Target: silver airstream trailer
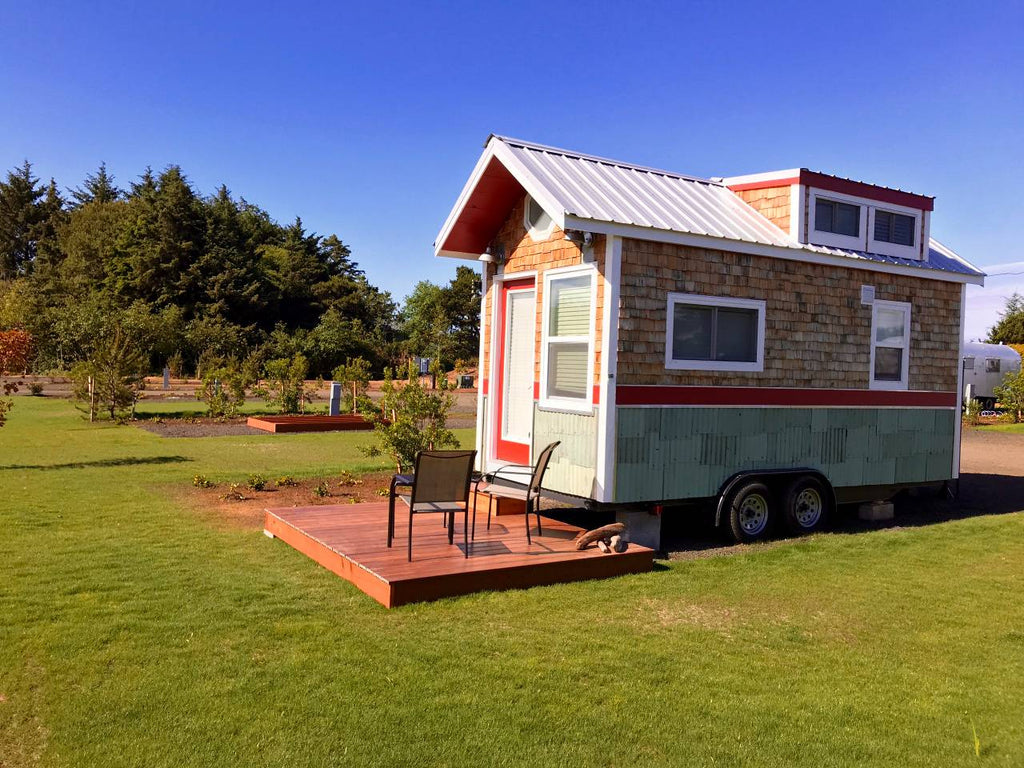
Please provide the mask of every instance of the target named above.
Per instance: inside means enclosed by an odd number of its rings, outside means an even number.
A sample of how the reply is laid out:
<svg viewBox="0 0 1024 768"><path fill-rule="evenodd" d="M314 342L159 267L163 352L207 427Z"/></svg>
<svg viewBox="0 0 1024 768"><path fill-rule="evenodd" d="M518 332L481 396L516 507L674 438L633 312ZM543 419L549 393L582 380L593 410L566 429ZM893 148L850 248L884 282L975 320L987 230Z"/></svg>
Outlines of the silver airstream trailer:
<svg viewBox="0 0 1024 768"><path fill-rule="evenodd" d="M1000 384L1008 373L1019 371L1021 367L1021 355L1012 348L1006 345L975 342L967 342L964 346L963 368L964 396L978 400L984 409L994 407L996 400L993 389Z"/></svg>

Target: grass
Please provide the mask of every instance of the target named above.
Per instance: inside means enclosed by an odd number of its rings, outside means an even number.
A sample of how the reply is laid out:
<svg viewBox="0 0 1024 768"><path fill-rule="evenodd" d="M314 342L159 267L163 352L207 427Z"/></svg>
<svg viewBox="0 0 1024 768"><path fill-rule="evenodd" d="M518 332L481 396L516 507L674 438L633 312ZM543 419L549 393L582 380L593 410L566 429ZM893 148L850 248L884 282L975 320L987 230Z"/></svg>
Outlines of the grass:
<svg viewBox="0 0 1024 768"><path fill-rule="evenodd" d="M999 432L1017 434L1024 434L1024 423L1009 423L1005 424L996 424L973 427L981 431L992 432Z"/></svg>
<svg viewBox="0 0 1024 768"><path fill-rule="evenodd" d="M983 516L937 525L853 535L822 535L737 556L674 562L651 574L508 593L488 593L388 611L284 544L187 507L172 490L189 487L195 474L237 483L256 471L271 477L372 469L357 447L371 436L352 433L169 439L128 426L85 424L65 401L20 398L0 440L0 766L554 765L633 766L723 765L842 766L1020 765L1024 757L1024 515Z"/></svg>

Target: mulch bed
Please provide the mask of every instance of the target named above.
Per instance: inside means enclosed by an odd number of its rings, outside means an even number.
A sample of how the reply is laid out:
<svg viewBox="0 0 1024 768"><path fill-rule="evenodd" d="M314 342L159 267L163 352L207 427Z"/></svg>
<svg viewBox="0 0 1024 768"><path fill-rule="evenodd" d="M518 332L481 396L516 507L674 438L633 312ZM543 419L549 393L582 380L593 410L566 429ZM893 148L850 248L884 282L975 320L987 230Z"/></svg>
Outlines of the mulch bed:
<svg viewBox="0 0 1024 768"><path fill-rule="evenodd" d="M247 426L245 419L220 420L207 418L196 418L198 419L138 420L132 423L142 429L163 437L180 437L191 438L267 434L261 430Z"/></svg>
<svg viewBox="0 0 1024 768"><path fill-rule="evenodd" d="M245 499L224 498L231 491L230 482L220 482L211 488L188 488L184 494L194 507L216 513L222 520L247 528L262 529L266 508L366 503L386 500L386 493L392 477L392 473L372 473L358 476L341 476L337 475L298 479L295 486L276 486L276 478L268 478L267 487L262 491L253 491L246 487L246 477L239 477L236 482L240 483L238 490ZM313 488L325 482L330 496L314 496Z"/></svg>

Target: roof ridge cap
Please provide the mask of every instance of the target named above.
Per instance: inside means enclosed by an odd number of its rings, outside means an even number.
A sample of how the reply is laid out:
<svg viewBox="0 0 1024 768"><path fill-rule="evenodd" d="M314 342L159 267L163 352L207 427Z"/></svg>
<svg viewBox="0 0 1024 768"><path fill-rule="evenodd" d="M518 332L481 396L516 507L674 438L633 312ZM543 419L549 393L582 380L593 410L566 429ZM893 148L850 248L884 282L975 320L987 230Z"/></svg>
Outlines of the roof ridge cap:
<svg viewBox="0 0 1024 768"><path fill-rule="evenodd" d="M496 139L510 146L517 146L528 149L566 156L571 158L609 165L621 168L699 183L714 187L726 187L721 181L635 164L600 156L588 154L566 149L495 134L491 134L490 138Z"/></svg>

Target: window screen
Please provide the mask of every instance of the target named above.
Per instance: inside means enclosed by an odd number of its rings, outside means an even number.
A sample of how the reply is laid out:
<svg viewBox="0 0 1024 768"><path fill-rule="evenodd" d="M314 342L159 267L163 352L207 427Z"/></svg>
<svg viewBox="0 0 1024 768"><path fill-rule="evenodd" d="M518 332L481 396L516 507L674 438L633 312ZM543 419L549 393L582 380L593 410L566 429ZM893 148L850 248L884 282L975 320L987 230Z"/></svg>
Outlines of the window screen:
<svg viewBox="0 0 1024 768"><path fill-rule="evenodd" d="M915 217L876 209L874 223L874 241L885 242L901 245L914 246L914 239Z"/></svg>
<svg viewBox="0 0 1024 768"><path fill-rule="evenodd" d="M860 206L820 198L816 198L814 228L818 231L826 232L855 237L860 235Z"/></svg>

